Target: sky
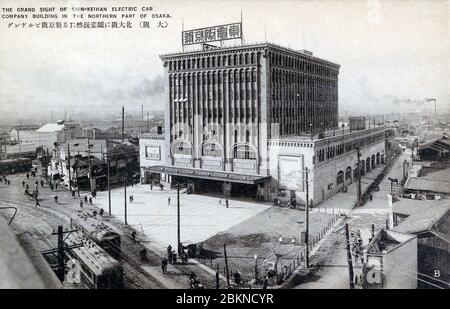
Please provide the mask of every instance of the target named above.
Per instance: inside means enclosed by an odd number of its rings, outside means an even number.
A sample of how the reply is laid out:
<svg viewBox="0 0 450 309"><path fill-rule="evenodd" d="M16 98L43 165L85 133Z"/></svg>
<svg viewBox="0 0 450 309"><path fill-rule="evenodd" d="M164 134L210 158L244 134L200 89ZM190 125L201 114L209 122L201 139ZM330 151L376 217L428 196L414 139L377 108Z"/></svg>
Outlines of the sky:
<svg viewBox="0 0 450 309"><path fill-rule="evenodd" d="M182 24L185 30L240 21L242 11L244 39L248 43L268 41L295 49L308 49L316 56L340 64L339 87L339 109L341 113L369 113L419 111L434 113L434 105L422 103L425 98L436 98L439 111L450 110L449 58L450 1L442 0L381 1L376 0L340 1L287 0L231 1L219 0L201 1L183 0L155 1L123 0L101 1L58 0L48 1L23 1L1 0L0 9L10 7L17 8L19 2L22 7L57 6L124 6L153 7L153 13L170 14L171 18L160 19L168 22L167 29L156 28L158 19L151 19L151 29L138 28L121 30L103 29L8 29L9 20L0 18L0 123L9 120L30 117L50 119L52 110L56 117L83 111L90 115L119 114L123 105L128 112L140 114L142 104L145 111L163 110L163 69L159 54L181 51Z"/></svg>

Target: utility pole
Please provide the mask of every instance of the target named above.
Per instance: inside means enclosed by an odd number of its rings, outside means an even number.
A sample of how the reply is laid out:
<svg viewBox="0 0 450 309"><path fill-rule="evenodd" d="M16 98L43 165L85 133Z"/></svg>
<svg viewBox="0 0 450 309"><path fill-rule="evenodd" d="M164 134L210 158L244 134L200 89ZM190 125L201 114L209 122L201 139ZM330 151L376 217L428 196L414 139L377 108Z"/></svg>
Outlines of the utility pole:
<svg viewBox="0 0 450 309"><path fill-rule="evenodd" d="M124 176L124 222L126 226L127 224L127 174L125 171Z"/></svg>
<svg viewBox="0 0 450 309"><path fill-rule="evenodd" d="M58 251L58 269L57 273L58 277L62 283L64 281L65 273L65 266L64 249L65 245L63 236L64 236L63 232L63 228L62 226L58 226L57 237L58 235L58 243L57 247Z"/></svg>
<svg viewBox="0 0 450 309"><path fill-rule="evenodd" d="M71 183L72 183L71 172L71 163L70 146L70 142L67 142L68 154L68 169L69 179L68 183L69 185L69 191L72 192L72 188Z"/></svg>
<svg viewBox="0 0 450 309"><path fill-rule="evenodd" d="M63 226L58 226L57 233L53 232L52 235L58 235L58 241L57 248L50 249L40 252L44 255L53 254L57 253L57 258L58 260L56 273L60 281L63 282L65 278L65 253L70 250L77 248L83 247L85 245L82 243L77 243L69 246L65 245L64 234L70 234L78 230L75 229L63 231Z"/></svg>
<svg viewBox="0 0 450 309"><path fill-rule="evenodd" d="M110 161L109 146L108 139L106 139L106 143L107 159L107 179L108 195L108 199L109 215L111 215L111 197L110 178Z"/></svg>
<svg viewBox="0 0 450 309"><path fill-rule="evenodd" d="M124 107L122 107L122 142L124 142L124 137L125 139L124 134L125 136L124 129L124 115L125 117L124 112Z"/></svg>
<svg viewBox="0 0 450 309"><path fill-rule="evenodd" d="M148 133L150 133L150 121L149 112L147 112L147 125Z"/></svg>
<svg viewBox="0 0 450 309"><path fill-rule="evenodd" d="M78 158L77 156L75 161L76 167L76 171L75 169L76 176L76 180L77 194L79 198L80 196L79 186L78 179Z"/></svg>
<svg viewBox="0 0 450 309"><path fill-rule="evenodd" d="M45 163L46 163L45 170L45 179L48 180L48 172L49 156L50 158L49 154L49 150L47 146L46 152Z"/></svg>
<svg viewBox="0 0 450 309"><path fill-rule="evenodd" d="M178 250L178 254L180 257L182 252L181 249L181 245L180 226L180 185L178 181L177 184L177 238Z"/></svg>
<svg viewBox="0 0 450 309"><path fill-rule="evenodd" d="M361 169L360 156L361 156L359 147L356 148L357 152L357 206L361 206Z"/></svg>
<svg viewBox="0 0 450 309"><path fill-rule="evenodd" d="M305 217L306 226L305 237L305 268L309 268L309 178L308 180L309 171L307 167L305 169L305 178L306 196Z"/></svg>
<svg viewBox="0 0 450 309"><path fill-rule="evenodd" d="M143 122L144 116L143 105L141 105L141 114L140 129L140 134L144 133L143 132Z"/></svg>
<svg viewBox="0 0 450 309"><path fill-rule="evenodd" d="M229 286L230 285L229 276L228 260L227 255L226 249L226 245L225 242L223 246L224 248L224 255L226 270L227 285Z"/></svg>
<svg viewBox="0 0 450 309"><path fill-rule="evenodd" d="M90 147L91 147L89 139L87 139L88 153L88 157L89 171L88 176L89 174L90 190L92 194L93 188L92 174L91 163L91 154Z"/></svg>
<svg viewBox="0 0 450 309"><path fill-rule="evenodd" d="M346 242L347 257L349 272L349 281L350 289L354 289L354 277L353 268L352 257L350 249L350 242L349 227L348 223L345 224Z"/></svg>

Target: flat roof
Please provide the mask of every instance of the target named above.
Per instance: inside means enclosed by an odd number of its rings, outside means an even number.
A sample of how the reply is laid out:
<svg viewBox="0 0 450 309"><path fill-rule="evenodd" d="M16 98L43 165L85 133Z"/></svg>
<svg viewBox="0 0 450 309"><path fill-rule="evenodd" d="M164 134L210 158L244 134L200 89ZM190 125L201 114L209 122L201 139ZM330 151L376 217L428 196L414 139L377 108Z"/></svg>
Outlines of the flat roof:
<svg viewBox="0 0 450 309"><path fill-rule="evenodd" d="M221 47L216 49L206 50L199 49L190 51L184 51L169 53L160 55L160 59L164 60L167 58L176 57L191 56L195 54L209 54L229 51L243 49L243 50L251 48L269 48L276 49L280 51L292 54L296 56L299 56L313 60L316 60L335 67L336 68L340 68L340 65L332 62L328 60L317 57L308 53L303 50L296 50L273 43L269 42L259 42L261 43L241 44L233 46Z"/></svg>
<svg viewBox="0 0 450 309"><path fill-rule="evenodd" d="M367 128L363 130L354 130L350 132L346 132L342 135L340 129L336 127L334 136L329 134L333 132L333 128L326 131L326 134L330 135L319 139L317 132L311 140L311 134L282 136L278 138L269 139L269 141L297 142L312 143L326 143L331 142L335 140L349 139L358 137L362 135L368 135L381 132L387 129L385 126L375 126L377 127Z"/></svg>
<svg viewBox="0 0 450 309"><path fill-rule="evenodd" d="M181 167L166 165L162 165L158 166L147 167L146 169L152 172L169 174L170 175L185 177L205 179L238 183L249 184L255 184L260 183L269 178L271 176L266 176L250 174L244 174L232 172L224 171L219 171L200 169Z"/></svg>

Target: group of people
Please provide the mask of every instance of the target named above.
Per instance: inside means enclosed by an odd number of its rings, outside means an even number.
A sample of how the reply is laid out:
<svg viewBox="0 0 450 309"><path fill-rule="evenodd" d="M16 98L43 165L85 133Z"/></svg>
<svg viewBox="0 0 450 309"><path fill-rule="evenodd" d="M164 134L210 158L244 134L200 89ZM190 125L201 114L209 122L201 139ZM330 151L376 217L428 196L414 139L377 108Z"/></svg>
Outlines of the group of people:
<svg viewBox="0 0 450 309"><path fill-rule="evenodd" d="M155 184L152 182L150 182L150 188L152 191L154 186L158 186L162 192L164 189L164 185L161 183Z"/></svg>
<svg viewBox="0 0 450 309"><path fill-rule="evenodd" d="M6 176L4 176L0 178L0 183L4 183L3 182L7 185L10 185L10 180L7 179Z"/></svg>

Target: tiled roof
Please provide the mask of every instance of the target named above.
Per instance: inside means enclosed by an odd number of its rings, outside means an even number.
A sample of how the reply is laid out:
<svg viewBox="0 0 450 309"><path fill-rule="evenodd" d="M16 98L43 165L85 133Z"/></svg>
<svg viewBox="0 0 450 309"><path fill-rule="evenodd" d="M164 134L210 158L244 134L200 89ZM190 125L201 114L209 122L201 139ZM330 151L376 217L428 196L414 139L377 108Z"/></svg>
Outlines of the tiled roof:
<svg viewBox="0 0 450 309"><path fill-rule="evenodd" d="M420 177L409 177L405 184L405 189L411 190L428 191L437 193L441 193L450 194L450 181Z"/></svg>

